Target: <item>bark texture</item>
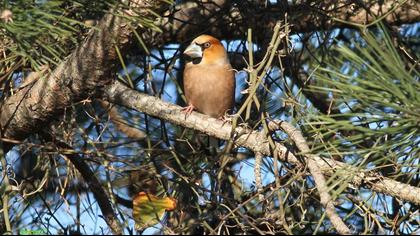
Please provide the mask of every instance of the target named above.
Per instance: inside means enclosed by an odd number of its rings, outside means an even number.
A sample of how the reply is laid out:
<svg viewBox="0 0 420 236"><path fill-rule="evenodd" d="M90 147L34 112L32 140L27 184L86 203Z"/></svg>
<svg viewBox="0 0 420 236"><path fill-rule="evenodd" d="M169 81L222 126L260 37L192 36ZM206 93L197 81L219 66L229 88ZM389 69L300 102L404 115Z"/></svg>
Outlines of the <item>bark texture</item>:
<svg viewBox="0 0 420 236"><path fill-rule="evenodd" d="M15 140L23 140L30 134L35 133L47 125L52 121L60 117L65 108L85 99L97 97L106 85L110 83L120 65L116 48L123 54L129 48L132 41L133 32L124 18L116 15L121 14L134 15L134 11L122 11L115 9L104 16L95 29L91 30L84 41L48 76L37 80L33 85L25 87L9 98L2 104L0 112L0 133L2 137ZM139 0L132 2L134 8L145 18L156 17L146 9L163 11L162 6L167 4L158 0L143 1Z"/></svg>

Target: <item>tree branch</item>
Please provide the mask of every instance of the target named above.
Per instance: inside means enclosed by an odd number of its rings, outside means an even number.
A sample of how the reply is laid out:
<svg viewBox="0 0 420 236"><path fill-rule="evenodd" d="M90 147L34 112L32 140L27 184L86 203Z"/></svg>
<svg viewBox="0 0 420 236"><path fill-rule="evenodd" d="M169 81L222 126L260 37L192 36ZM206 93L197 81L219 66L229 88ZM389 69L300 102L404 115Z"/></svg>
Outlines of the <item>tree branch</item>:
<svg viewBox="0 0 420 236"><path fill-rule="evenodd" d="M89 167L85 162L78 154L66 152L66 154L61 154L70 160L70 161L79 172L88 185L90 190L95 198L100 208L104 219L107 224L115 235L123 235L123 230L115 212L114 211L108 196L101 183ZM43 137L49 142L54 142L57 146L59 148L67 150L72 150L73 148L67 144L61 141L56 140L55 141L51 135L44 132Z"/></svg>
<svg viewBox="0 0 420 236"><path fill-rule="evenodd" d="M254 170L255 180L255 184L257 188L257 192L259 193L258 197L259 201L263 201L264 199L264 195L262 194L263 190L262 178L261 173L261 167L263 156L261 153L257 152L256 154L255 152L255 159Z"/></svg>
<svg viewBox="0 0 420 236"><path fill-rule="evenodd" d="M131 16L135 14L132 10L141 12L143 18L156 18L152 11L163 11L162 6L168 4L158 0L133 0L129 3L133 5L130 11L123 11L113 10L104 16L95 29L91 30L83 43L46 78L40 78L33 85L25 87L12 96L6 99L0 110L0 137L18 140L23 140L30 134L38 131L62 114L64 108L68 107L73 103L100 94L104 86L112 82L113 75L119 66L117 49L124 54L131 44L132 30L129 25L130 23L121 16L116 16L120 14Z"/></svg>
<svg viewBox="0 0 420 236"><path fill-rule="evenodd" d="M173 104L162 101L159 99L130 89L117 81L106 88L105 93L106 99L113 103L127 107L170 122L174 124L200 131L214 137L225 140L231 140L231 136L232 126L217 119L195 112L187 117L181 112L181 107ZM316 162L323 174L332 175L337 171L344 171L348 173L349 182L356 187L367 187L374 191L390 195L406 201L412 202L416 204L420 204L420 188L408 185L379 175L373 172L366 170L361 170L348 164L330 159L323 159ZM269 143L263 132L254 131L243 127L237 127L234 131L234 143L237 147L242 146L251 150L255 153L259 152L264 155L270 156L274 155L271 151ZM279 160L299 166L303 166L301 162L288 148L276 142L276 147L273 151L278 153Z"/></svg>
<svg viewBox="0 0 420 236"><path fill-rule="evenodd" d="M322 161L320 157L310 153L310 149L306 142L306 141L301 132L294 127L290 124L283 121L279 121L275 122L271 121L269 124L270 129L274 131L280 128L288 134L291 140L295 143L298 148L306 157L308 165L307 165L314 179L317 188L320 194L321 204L325 207L327 216L330 218L331 222L338 232L345 235L352 234L350 230L345 224L336 211L333 202L333 200L329 194L328 189L324 175L322 173L318 163Z"/></svg>

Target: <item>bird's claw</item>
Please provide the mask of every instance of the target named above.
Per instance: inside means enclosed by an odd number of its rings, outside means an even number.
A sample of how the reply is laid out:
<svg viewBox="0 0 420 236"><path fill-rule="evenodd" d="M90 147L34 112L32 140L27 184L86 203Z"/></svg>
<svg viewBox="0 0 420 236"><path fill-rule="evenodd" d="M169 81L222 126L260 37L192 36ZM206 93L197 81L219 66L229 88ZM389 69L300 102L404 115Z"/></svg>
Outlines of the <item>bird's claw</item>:
<svg viewBox="0 0 420 236"><path fill-rule="evenodd" d="M190 104L190 105L187 106L182 108L181 111L182 112L186 114L186 116L189 116L195 108L194 106Z"/></svg>
<svg viewBox="0 0 420 236"><path fill-rule="evenodd" d="M223 124L232 122L232 117L230 115L226 114L222 116L218 119L224 122L223 123Z"/></svg>

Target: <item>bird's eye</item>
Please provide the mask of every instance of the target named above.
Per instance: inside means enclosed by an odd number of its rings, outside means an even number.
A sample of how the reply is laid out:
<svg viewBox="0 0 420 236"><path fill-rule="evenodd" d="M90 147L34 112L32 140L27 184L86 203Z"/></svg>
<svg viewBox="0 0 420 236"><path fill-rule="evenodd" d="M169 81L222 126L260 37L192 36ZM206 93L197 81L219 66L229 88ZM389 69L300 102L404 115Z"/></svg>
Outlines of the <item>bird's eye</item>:
<svg viewBox="0 0 420 236"><path fill-rule="evenodd" d="M209 48L210 47L210 43L208 42L207 42L203 44L204 48Z"/></svg>

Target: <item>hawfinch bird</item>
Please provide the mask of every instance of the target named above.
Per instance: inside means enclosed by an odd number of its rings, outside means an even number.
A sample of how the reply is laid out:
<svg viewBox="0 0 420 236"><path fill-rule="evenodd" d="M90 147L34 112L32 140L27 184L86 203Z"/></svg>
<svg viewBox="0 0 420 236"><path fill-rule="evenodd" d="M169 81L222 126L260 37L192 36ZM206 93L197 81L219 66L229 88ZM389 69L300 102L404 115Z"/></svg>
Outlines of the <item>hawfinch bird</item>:
<svg viewBox="0 0 420 236"><path fill-rule="evenodd" d="M182 108L189 115L194 109L204 114L217 118L223 118L226 113L232 110L234 104L235 86L235 77L225 49L219 40L209 35L201 35L193 40L183 53L187 58L187 62L183 73L184 83L184 92L189 106Z"/></svg>

